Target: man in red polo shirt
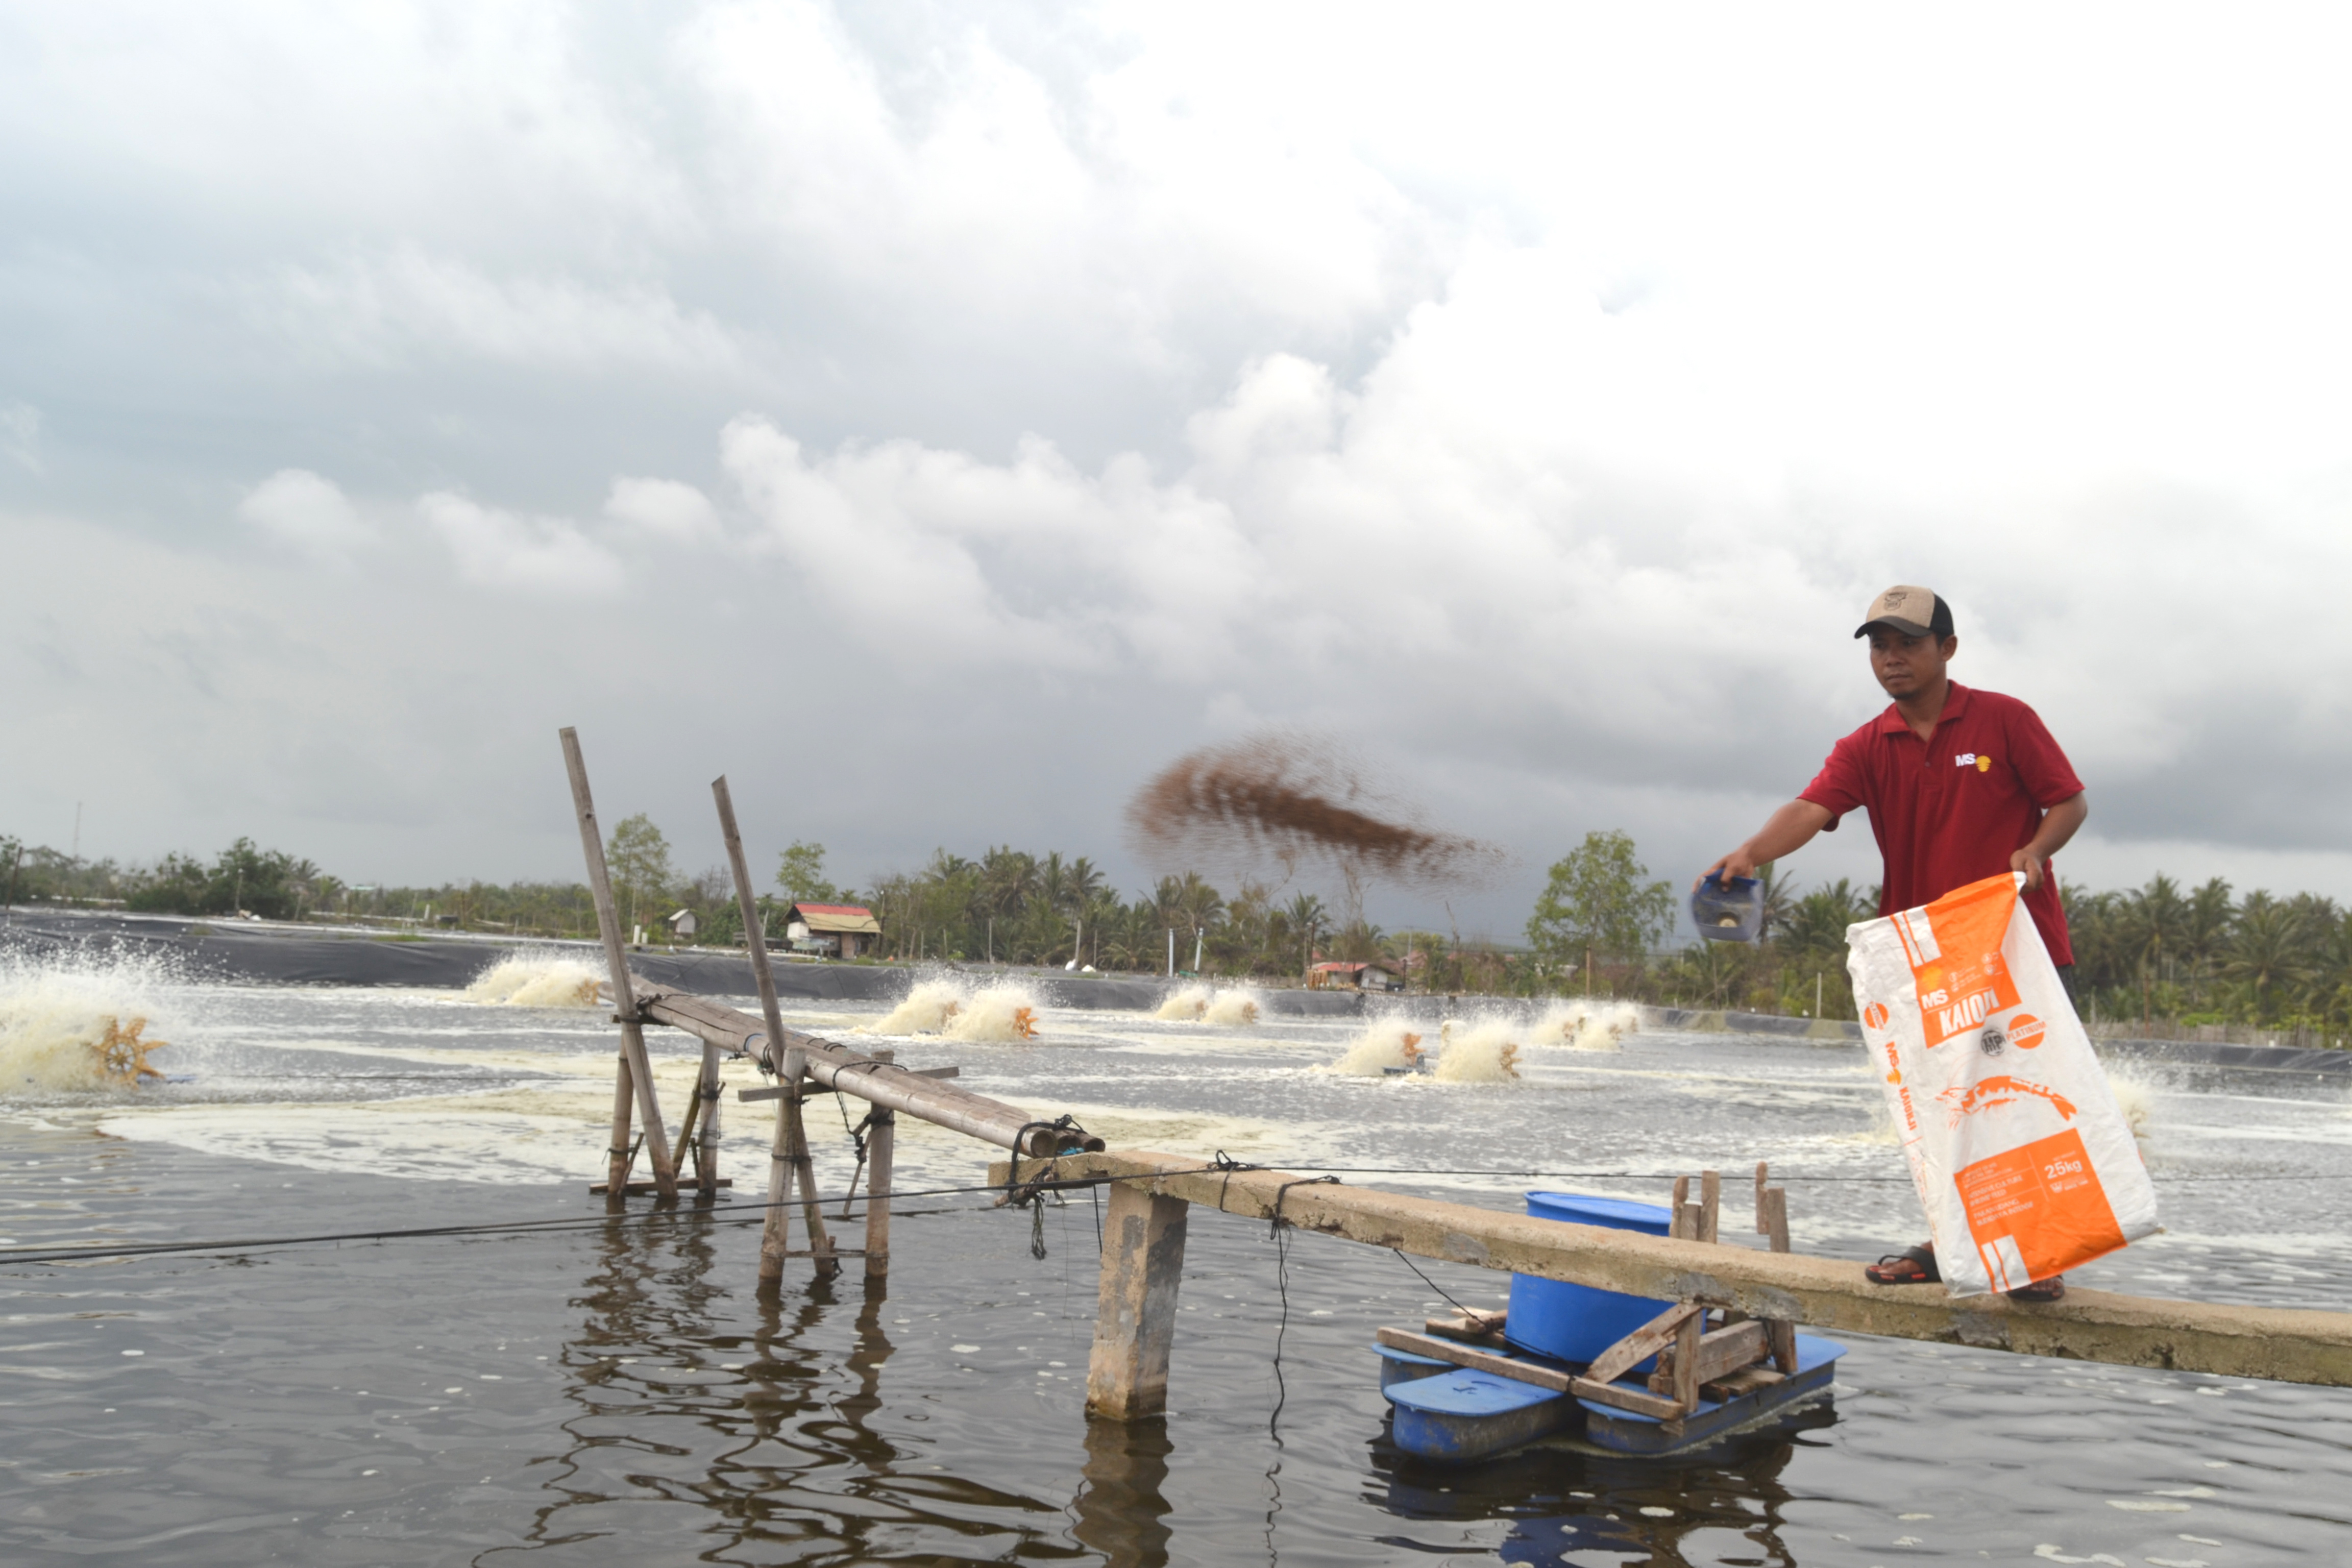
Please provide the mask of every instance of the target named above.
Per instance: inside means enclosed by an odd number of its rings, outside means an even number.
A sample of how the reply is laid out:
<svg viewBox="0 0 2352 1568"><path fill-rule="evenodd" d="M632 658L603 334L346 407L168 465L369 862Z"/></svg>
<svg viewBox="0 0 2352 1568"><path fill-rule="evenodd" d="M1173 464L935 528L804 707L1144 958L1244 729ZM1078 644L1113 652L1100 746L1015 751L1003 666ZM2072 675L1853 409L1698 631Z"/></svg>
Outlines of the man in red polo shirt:
<svg viewBox="0 0 2352 1568"><path fill-rule="evenodd" d="M1710 867L1711 875L1754 876L1759 863L1781 860L1856 808L1866 809L1884 859L1879 911L1882 916L1926 904L1955 889L2009 870L2024 873L2024 902L2071 996L2074 958L2050 858L2071 839L2088 815L2083 784L2038 715L2016 699L1959 686L1946 671L1958 647L1949 607L1928 588L1898 584L1874 599L1855 637L1868 637L1873 672L1893 701L1884 713L1838 742L1817 778L1745 843ZM1872 1279L1891 1283L1937 1279L1932 1251L1921 1247L1883 1260L1870 1270ZM2055 1300L2063 1293L2063 1279L2054 1278L2011 1294L2021 1300Z"/></svg>

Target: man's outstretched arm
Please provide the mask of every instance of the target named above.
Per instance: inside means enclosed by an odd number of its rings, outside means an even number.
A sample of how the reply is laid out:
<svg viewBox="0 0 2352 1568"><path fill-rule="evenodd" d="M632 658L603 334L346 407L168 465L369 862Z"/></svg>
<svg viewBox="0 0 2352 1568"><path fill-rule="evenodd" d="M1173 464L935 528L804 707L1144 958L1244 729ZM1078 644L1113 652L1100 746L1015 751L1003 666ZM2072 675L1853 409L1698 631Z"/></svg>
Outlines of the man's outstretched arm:
<svg viewBox="0 0 2352 1568"><path fill-rule="evenodd" d="M1704 875L1753 877L1759 863L1776 861L1801 847L1835 821L1832 813L1825 807L1801 797L1782 805L1754 836L1708 868Z"/></svg>
<svg viewBox="0 0 2352 1568"><path fill-rule="evenodd" d="M2025 873L2024 891L2033 891L2042 884L2046 861L2071 839L2088 816L2086 795L2080 792L2051 806L2044 814L2040 827L2028 845L2012 853L2011 869Z"/></svg>

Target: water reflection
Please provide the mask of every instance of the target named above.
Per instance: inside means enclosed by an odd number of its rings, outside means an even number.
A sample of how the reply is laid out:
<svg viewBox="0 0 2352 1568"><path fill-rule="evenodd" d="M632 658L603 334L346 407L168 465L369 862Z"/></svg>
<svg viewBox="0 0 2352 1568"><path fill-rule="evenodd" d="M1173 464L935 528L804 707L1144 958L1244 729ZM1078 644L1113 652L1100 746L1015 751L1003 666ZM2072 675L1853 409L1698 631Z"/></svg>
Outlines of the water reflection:
<svg viewBox="0 0 2352 1568"><path fill-rule="evenodd" d="M1792 1494L1781 1477L1801 1448L1819 1446L1801 1435L1835 1424L1835 1410L1819 1406L1793 1414L1769 1431L1738 1436L1672 1458L1633 1458L1562 1442L1549 1443L1486 1464L1456 1468L1430 1467L1397 1450L1384 1437L1373 1446L1372 1464L1388 1484L1368 1499L1405 1519L1423 1521L1510 1521L1510 1531L1498 1546L1501 1562L1517 1563L1733 1565L1737 1568L1793 1568L1797 1559L1780 1536ZM1390 1537L1392 1544L1422 1544Z"/></svg>
<svg viewBox="0 0 2352 1568"><path fill-rule="evenodd" d="M1084 1484L1074 1500L1076 1540L1100 1552L1108 1568L1166 1568L1171 1531L1165 1521L1171 1508L1164 1496L1172 1447L1162 1418L1128 1423L1092 1419L1087 1423Z"/></svg>
<svg viewBox="0 0 2352 1568"><path fill-rule="evenodd" d="M932 1464L929 1444L893 1440L876 1426L885 1408L884 1373L895 1348L884 1322L885 1282L806 1280L762 1293L737 1257L717 1258L707 1229L684 1217L676 1228L617 1223L599 1239L599 1266L572 1302L587 1318L564 1350L565 1395L577 1411L562 1424L567 1449L533 1462L552 1498L537 1507L526 1546L482 1553L479 1563L517 1549L608 1561L612 1538L645 1535L646 1505L694 1504L702 1518L693 1556L725 1563L864 1561L908 1554L941 1561L1075 1555L1059 1507L951 1475ZM1163 1527L1148 1551L1113 1561L1166 1563ZM676 1539L681 1522L670 1517L660 1532Z"/></svg>

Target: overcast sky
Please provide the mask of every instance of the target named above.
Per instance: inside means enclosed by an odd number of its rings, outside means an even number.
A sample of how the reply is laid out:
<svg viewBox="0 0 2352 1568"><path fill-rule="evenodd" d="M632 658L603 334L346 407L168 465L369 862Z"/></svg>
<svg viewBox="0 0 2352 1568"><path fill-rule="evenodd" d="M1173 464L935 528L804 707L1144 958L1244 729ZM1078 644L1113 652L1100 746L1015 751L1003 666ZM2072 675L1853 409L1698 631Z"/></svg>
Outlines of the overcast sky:
<svg viewBox="0 0 2352 1568"><path fill-rule="evenodd" d="M1897 580L1938 587L1959 617L1958 677L2034 704L2089 783L2092 823L2061 869L2099 886L2172 873L2352 896L2346 589L2352 581L2352 114L2341 14L2326 9L1294 6L116 5L0 5L0 831L82 852L139 860L250 835L362 882L575 876L556 728L580 726L606 819L651 811L693 869L719 859L707 783L726 771L757 857L812 837L848 881L994 842L1092 854L1139 886L1118 819L1133 787L1183 749L1298 725L1349 742L1437 824L1506 845L1516 871L1456 909L1465 929L1513 936L1545 866L1594 827L1631 830L1653 870L1685 877L1739 839L1883 702L1851 633L1871 595ZM1790 864L1798 879L1877 873L1861 820ZM1375 894L1390 924L1441 911Z"/></svg>

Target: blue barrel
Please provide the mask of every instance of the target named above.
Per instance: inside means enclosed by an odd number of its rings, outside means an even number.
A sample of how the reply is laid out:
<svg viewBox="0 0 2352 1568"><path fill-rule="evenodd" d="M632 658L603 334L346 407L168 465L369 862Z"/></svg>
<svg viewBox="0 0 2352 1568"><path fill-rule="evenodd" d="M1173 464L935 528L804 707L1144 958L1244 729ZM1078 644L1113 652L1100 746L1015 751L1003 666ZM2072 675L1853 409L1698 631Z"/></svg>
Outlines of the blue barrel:
<svg viewBox="0 0 2352 1568"><path fill-rule="evenodd" d="M1666 1310L1672 1303L1525 1275L1513 1275L1506 1329L1506 1340L1523 1350L1569 1362L1589 1363L1611 1345ZM1535 1217L1664 1236L1670 1231L1670 1212L1665 1206L1603 1197L1546 1192L1527 1193L1528 1214Z"/></svg>

